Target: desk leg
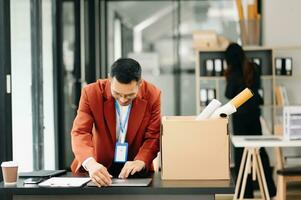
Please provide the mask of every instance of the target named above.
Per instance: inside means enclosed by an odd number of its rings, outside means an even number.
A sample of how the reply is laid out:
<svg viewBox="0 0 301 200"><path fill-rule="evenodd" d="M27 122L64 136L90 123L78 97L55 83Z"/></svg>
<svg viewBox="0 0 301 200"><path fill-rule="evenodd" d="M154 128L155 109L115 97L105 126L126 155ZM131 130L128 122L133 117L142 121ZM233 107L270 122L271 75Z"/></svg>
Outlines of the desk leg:
<svg viewBox="0 0 301 200"><path fill-rule="evenodd" d="M287 191L286 184L287 184L285 179L284 176L280 175L278 175L277 180L278 178L277 183L278 181L277 188L277 200L286 200L286 192L287 194L286 189Z"/></svg>
<svg viewBox="0 0 301 200"><path fill-rule="evenodd" d="M241 200L243 199L246 185L248 174L251 173L251 168L252 166L253 180L255 179L256 181L256 174L257 176L258 182L260 189L261 195L264 200L270 200L268 189L264 172L261 159L260 154L259 148L245 148L244 150L239 172L236 183L235 192L233 199L233 200L237 200L238 198L238 193L239 195L239 199ZM241 184L242 181L242 186Z"/></svg>
<svg viewBox="0 0 301 200"><path fill-rule="evenodd" d="M256 172L259 186L261 197L264 197L262 198L266 199L264 191L263 182L262 176L259 169L258 154L257 156L258 149L256 149L254 157L254 161L256 162Z"/></svg>
<svg viewBox="0 0 301 200"><path fill-rule="evenodd" d="M242 176L244 169L245 164L247 155L247 150L248 149L244 148L243 154L240 166L239 171L237 178L235 189L234 200L237 200L240 187Z"/></svg>
<svg viewBox="0 0 301 200"><path fill-rule="evenodd" d="M255 181L256 181L256 171L258 170L258 166L256 160L257 162L256 155L256 149L254 149L256 148L252 149L252 180Z"/></svg>
<svg viewBox="0 0 301 200"><path fill-rule="evenodd" d="M247 159L244 172L243 176L243 180L241 188L240 193L239 199L241 200L243 199L246 186L248 175L249 174L251 169L250 170L251 164L251 160L252 150L248 148L247 151Z"/></svg>
<svg viewBox="0 0 301 200"><path fill-rule="evenodd" d="M260 176L261 177L260 180L257 181L262 181L263 185L263 186L265 197L266 200L270 200L270 198L268 190L265 176L263 168L261 159L260 154L260 153L259 149L256 149L256 153L257 161L259 168L258 167Z"/></svg>

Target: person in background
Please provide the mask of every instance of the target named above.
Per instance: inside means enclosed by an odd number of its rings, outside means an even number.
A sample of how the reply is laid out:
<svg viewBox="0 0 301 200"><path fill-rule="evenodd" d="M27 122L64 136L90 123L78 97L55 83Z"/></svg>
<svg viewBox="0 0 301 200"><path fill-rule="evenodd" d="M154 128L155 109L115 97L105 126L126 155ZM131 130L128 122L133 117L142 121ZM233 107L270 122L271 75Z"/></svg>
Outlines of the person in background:
<svg viewBox="0 0 301 200"><path fill-rule="evenodd" d="M74 174L84 174L88 173L94 183L99 186L107 186L111 184L113 176L121 178L127 178L131 175L139 173L145 174L152 169L152 161L156 157L159 150L160 124L161 116L160 103L160 96L161 92L154 86L141 78L141 65L136 61L129 58L121 58L114 62L112 66L109 79L98 80L94 83L88 85L83 88L77 113L71 133L72 147L75 158L71 165L71 169Z"/></svg>
<svg viewBox="0 0 301 200"><path fill-rule="evenodd" d="M232 123L234 135L262 135L262 130L260 122L260 107L263 103L263 99L258 92L261 86L261 81L260 79L261 71L258 65L249 61L246 57L245 53L241 46L236 43L230 43L225 52L225 57L228 67L225 72L226 82L227 82L225 94L227 98L231 99L247 87L253 90L254 96L239 108L236 113L232 114ZM260 155L262 159L264 171L270 196L273 197L276 195L276 189L272 174L268 156L264 148L260 148ZM243 148L235 148L234 152L235 172L237 177L243 152ZM244 198L253 198L253 184L251 175L248 176Z"/></svg>

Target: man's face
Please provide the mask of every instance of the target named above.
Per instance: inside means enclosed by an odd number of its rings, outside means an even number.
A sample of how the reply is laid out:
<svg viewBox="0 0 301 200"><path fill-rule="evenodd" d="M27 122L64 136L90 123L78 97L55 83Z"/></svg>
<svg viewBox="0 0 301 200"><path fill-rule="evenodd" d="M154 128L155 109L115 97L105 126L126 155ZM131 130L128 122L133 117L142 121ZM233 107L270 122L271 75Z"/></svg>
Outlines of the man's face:
<svg viewBox="0 0 301 200"><path fill-rule="evenodd" d="M137 95L139 88L139 84L138 82L134 80L127 84L121 83L114 77L112 78L111 79L111 91L112 95L118 102L121 106L125 106L129 105L132 101Z"/></svg>

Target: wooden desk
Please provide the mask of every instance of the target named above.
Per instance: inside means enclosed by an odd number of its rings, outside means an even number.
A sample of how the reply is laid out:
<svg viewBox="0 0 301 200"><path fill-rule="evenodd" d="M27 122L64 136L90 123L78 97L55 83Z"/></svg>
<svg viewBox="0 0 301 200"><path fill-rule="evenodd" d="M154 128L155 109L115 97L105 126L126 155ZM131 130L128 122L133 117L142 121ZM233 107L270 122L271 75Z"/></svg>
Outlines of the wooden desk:
<svg viewBox="0 0 301 200"><path fill-rule="evenodd" d="M215 200L215 194L234 194L234 185L232 180L190 181L163 181L160 177L160 173L155 173L152 182L149 187L105 187L101 188L84 186L79 188L43 188L33 185L25 187L23 184L23 179L19 179L16 187L5 187L2 182L0 185L0 199L11 200L41 200L52 200L56 199L73 200L80 200L105 199L111 200L116 199L120 200L145 199L155 199L166 200L170 199L177 200L183 199L188 200L206 200L204 199Z"/></svg>
<svg viewBox="0 0 301 200"><path fill-rule="evenodd" d="M235 147L244 147L244 150L240 167L238 175L235 189L234 200L239 199L243 199L248 174L252 173L253 180L258 179L259 187L261 193L262 199L270 200L269 194L265 177L261 160L259 150L260 147L301 147L301 140L283 140L283 138L279 136L231 136L231 141ZM238 191L241 191L239 197L238 196Z"/></svg>

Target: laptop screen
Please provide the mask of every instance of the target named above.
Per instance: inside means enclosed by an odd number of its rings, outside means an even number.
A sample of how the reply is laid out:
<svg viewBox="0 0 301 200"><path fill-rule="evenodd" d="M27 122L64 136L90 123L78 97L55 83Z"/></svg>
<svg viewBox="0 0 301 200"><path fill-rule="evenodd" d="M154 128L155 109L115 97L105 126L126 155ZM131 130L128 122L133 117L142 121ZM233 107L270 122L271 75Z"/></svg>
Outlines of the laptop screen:
<svg viewBox="0 0 301 200"><path fill-rule="evenodd" d="M23 172L19 173L19 177L49 177L58 176L66 173L66 170L39 170L37 171L27 172Z"/></svg>
<svg viewBox="0 0 301 200"><path fill-rule="evenodd" d="M127 187L136 186L147 186L151 183L152 179L153 178L137 178L123 179L113 178L112 180L112 184L110 186L114 187L115 186L121 187L123 186ZM91 187L95 187L98 186L91 181L87 184L87 186Z"/></svg>

